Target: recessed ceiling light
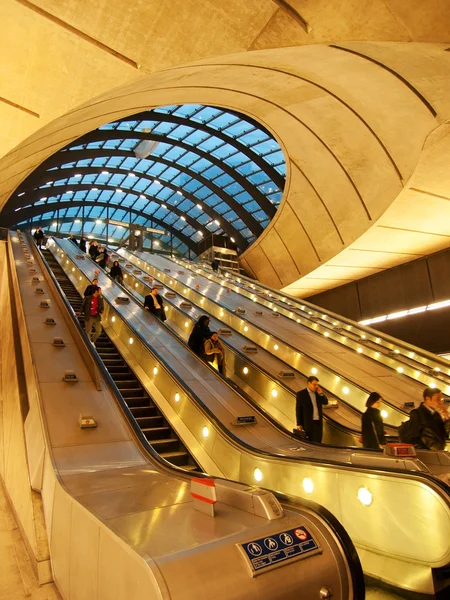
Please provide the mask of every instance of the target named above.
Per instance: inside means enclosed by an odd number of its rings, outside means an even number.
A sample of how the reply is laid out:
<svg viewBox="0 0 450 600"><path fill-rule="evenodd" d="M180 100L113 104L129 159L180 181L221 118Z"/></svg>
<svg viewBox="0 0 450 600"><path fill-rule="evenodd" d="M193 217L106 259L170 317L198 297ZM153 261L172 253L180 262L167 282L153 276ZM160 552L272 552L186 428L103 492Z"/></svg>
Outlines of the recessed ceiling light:
<svg viewBox="0 0 450 600"><path fill-rule="evenodd" d="M102 171L101 174L104 175L109 175L109 172L107 171Z"/></svg>

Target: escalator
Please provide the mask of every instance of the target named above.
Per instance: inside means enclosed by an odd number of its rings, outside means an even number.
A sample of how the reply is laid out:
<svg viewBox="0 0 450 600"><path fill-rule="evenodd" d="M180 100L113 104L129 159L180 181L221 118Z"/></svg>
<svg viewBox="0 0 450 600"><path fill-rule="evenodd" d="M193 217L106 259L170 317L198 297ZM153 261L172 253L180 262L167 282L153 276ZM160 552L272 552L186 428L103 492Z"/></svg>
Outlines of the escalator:
<svg viewBox="0 0 450 600"><path fill-rule="evenodd" d="M188 471L201 471L199 466L139 381L104 330L95 345L96 350L119 390L123 399L149 443L160 456L173 465ZM81 309L82 298L49 250L43 249L42 254L75 313L79 313ZM84 324L84 317L80 316L80 321Z"/></svg>

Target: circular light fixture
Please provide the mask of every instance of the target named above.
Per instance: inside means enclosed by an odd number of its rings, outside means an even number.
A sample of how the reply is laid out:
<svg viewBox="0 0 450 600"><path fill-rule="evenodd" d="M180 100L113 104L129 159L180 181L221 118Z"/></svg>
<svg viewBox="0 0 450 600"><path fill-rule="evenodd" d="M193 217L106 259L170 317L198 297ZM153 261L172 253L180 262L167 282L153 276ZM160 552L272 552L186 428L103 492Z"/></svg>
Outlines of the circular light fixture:
<svg viewBox="0 0 450 600"><path fill-rule="evenodd" d="M130 337L129 339L129 343L130 345L133 344L133 340L134 342L133 338Z"/></svg>
<svg viewBox="0 0 450 600"><path fill-rule="evenodd" d="M381 415L385 420L388 416L388 412L385 410L381 410Z"/></svg>
<svg viewBox="0 0 450 600"><path fill-rule="evenodd" d="M312 368L311 370L312 374L316 375L318 371L317 372L317 368Z"/></svg>
<svg viewBox="0 0 450 600"><path fill-rule="evenodd" d="M253 476L254 474L254 479L259 482L262 481L263 477L262 471L259 468L255 468L254 471Z"/></svg>
<svg viewBox="0 0 450 600"><path fill-rule="evenodd" d="M342 391L343 391L344 394L349 394L350 391L348 387L344 387Z"/></svg>
<svg viewBox="0 0 450 600"><path fill-rule="evenodd" d="M398 373L403 373L404 369L401 367L397 367L397 369L396 369Z"/></svg>
<svg viewBox="0 0 450 600"><path fill-rule="evenodd" d="M249 371L248 367L244 367L243 369L243 373L246 375L247 375Z"/></svg>
<svg viewBox="0 0 450 600"><path fill-rule="evenodd" d="M309 494L313 492L314 490L314 486L313 482L311 478L304 478L302 484L302 486L305 492Z"/></svg>
<svg viewBox="0 0 450 600"><path fill-rule="evenodd" d="M209 433L209 429L205 426L202 431L203 437L206 438L208 437Z"/></svg>
<svg viewBox="0 0 450 600"><path fill-rule="evenodd" d="M274 346L274 350L278 350L279 348L279 347L276 343Z"/></svg>
<svg viewBox="0 0 450 600"><path fill-rule="evenodd" d="M372 504L373 500L373 496L371 492L367 488L363 487L359 488L357 496L358 500L364 505L362 506L369 506Z"/></svg>
<svg viewBox="0 0 450 600"><path fill-rule="evenodd" d="M115 322L115 316L112 316L111 321L114 322Z"/></svg>
<svg viewBox="0 0 450 600"><path fill-rule="evenodd" d="M274 398L278 396L278 393L276 389L273 389L271 393L272 397L274 397Z"/></svg>
<svg viewBox="0 0 450 600"><path fill-rule="evenodd" d="M178 393L176 393L174 398L175 400L175 402L179 402L180 400L180 394Z"/></svg>
<svg viewBox="0 0 450 600"><path fill-rule="evenodd" d="M158 371L158 369L159 368L155 367L153 369L153 374L156 375L157 375Z"/></svg>

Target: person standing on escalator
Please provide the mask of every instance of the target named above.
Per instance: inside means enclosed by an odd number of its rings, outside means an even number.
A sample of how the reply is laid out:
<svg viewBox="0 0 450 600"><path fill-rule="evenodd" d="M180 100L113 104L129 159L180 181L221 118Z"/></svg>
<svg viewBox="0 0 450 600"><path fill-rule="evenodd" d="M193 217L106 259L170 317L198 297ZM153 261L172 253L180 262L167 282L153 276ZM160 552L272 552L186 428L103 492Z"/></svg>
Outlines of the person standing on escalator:
<svg viewBox="0 0 450 600"><path fill-rule="evenodd" d="M110 274L111 278L115 280L117 283L122 284L123 282L123 273L118 261L114 261L112 266L110 270Z"/></svg>
<svg viewBox="0 0 450 600"><path fill-rule="evenodd" d="M210 337L204 341L204 352L203 359L215 366L217 363L217 369L223 376L225 373L225 356L224 349L219 339L217 332L211 332Z"/></svg>
<svg viewBox="0 0 450 600"><path fill-rule="evenodd" d="M189 337L188 341L188 345L192 351L200 357L202 357L204 352L204 344L205 340L209 339L211 332L209 326L210 318L206 315L201 315L198 319L193 328Z"/></svg>
<svg viewBox="0 0 450 600"><path fill-rule="evenodd" d="M150 295L145 296L144 305L144 309L154 314L157 318L163 322L167 319L164 308L163 301L162 297L160 296L156 287L152 287Z"/></svg>
<svg viewBox="0 0 450 600"><path fill-rule="evenodd" d="M98 285L98 280L99 279L95 278L91 281L93 282L87 286L85 290L83 295L84 297L93 295L95 291L99 286Z"/></svg>
<svg viewBox="0 0 450 600"><path fill-rule="evenodd" d="M104 310L104 303L103 298L101 295L101 288L97 287L92 294L85 297L81 306L81 312L84 316L85 326L86 333L90 341L94 344L102 332L102 328L101 321ZM94 334L92 334L92 327L94 327Z"/></svg>
<svg viewBox="0 0 450 600"><path fill-rule="evenodd" d="M322 406L328 404L328 400L320 387L318 378L314 376L310 376L307 380L307 387L297 393L296 400L296 415L297 429L305 432L309 440L316 443L321 443L323 432L323 417Z"/></svg>
<svg viewBox="0 0 450 600"><path fill-rule="evenodd" d="M43 230L42 232L42 227L39 226L36 230L33 235L35 242L39 249L41 249L44 244L44 238L45 238Z"/></svg>
<svg viewBox="0 0 450 600"><path fill-rule="evenodd" d="M89 245L88 253L93 260L95 260L99 254L98 243L94 240L92 240Z"/></svg>
<svg viewBox="0 0 450 600"><path fill-rule="evenodd" d="M362 416L362 439L363 447L365 448L378 450L383 448L386 443L382 416L381 415L380 408L382 401L381 395L376 392L372 392L369 396L366 402L366 410Z"/></svg>

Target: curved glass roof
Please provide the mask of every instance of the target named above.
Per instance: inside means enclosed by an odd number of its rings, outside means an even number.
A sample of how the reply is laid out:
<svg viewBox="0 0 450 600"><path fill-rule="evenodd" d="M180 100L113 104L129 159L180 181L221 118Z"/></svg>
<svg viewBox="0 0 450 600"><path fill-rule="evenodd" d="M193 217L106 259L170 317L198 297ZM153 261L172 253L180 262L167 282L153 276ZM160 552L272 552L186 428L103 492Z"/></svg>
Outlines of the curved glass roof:
<svg viewBox="0 0 450 600"><path fill-rule="evenodd" d="M258 237L273 217L280 203L285 180L285 160L280 146L266 129L248 117L210 106L190 104L163 107L143 112L105 125L83 136L48 159L18 188L5 207L1 217L7 216L8 225L42 225L50 232L70 233L119 242L128 234L127 223L164 230L163 234L152 234L156 245L173 249L185 254L189 251L197 254L198 242L213 234L226 234L241 252ZM139 151L144 144L147 154L144 158Z"/></svg>

